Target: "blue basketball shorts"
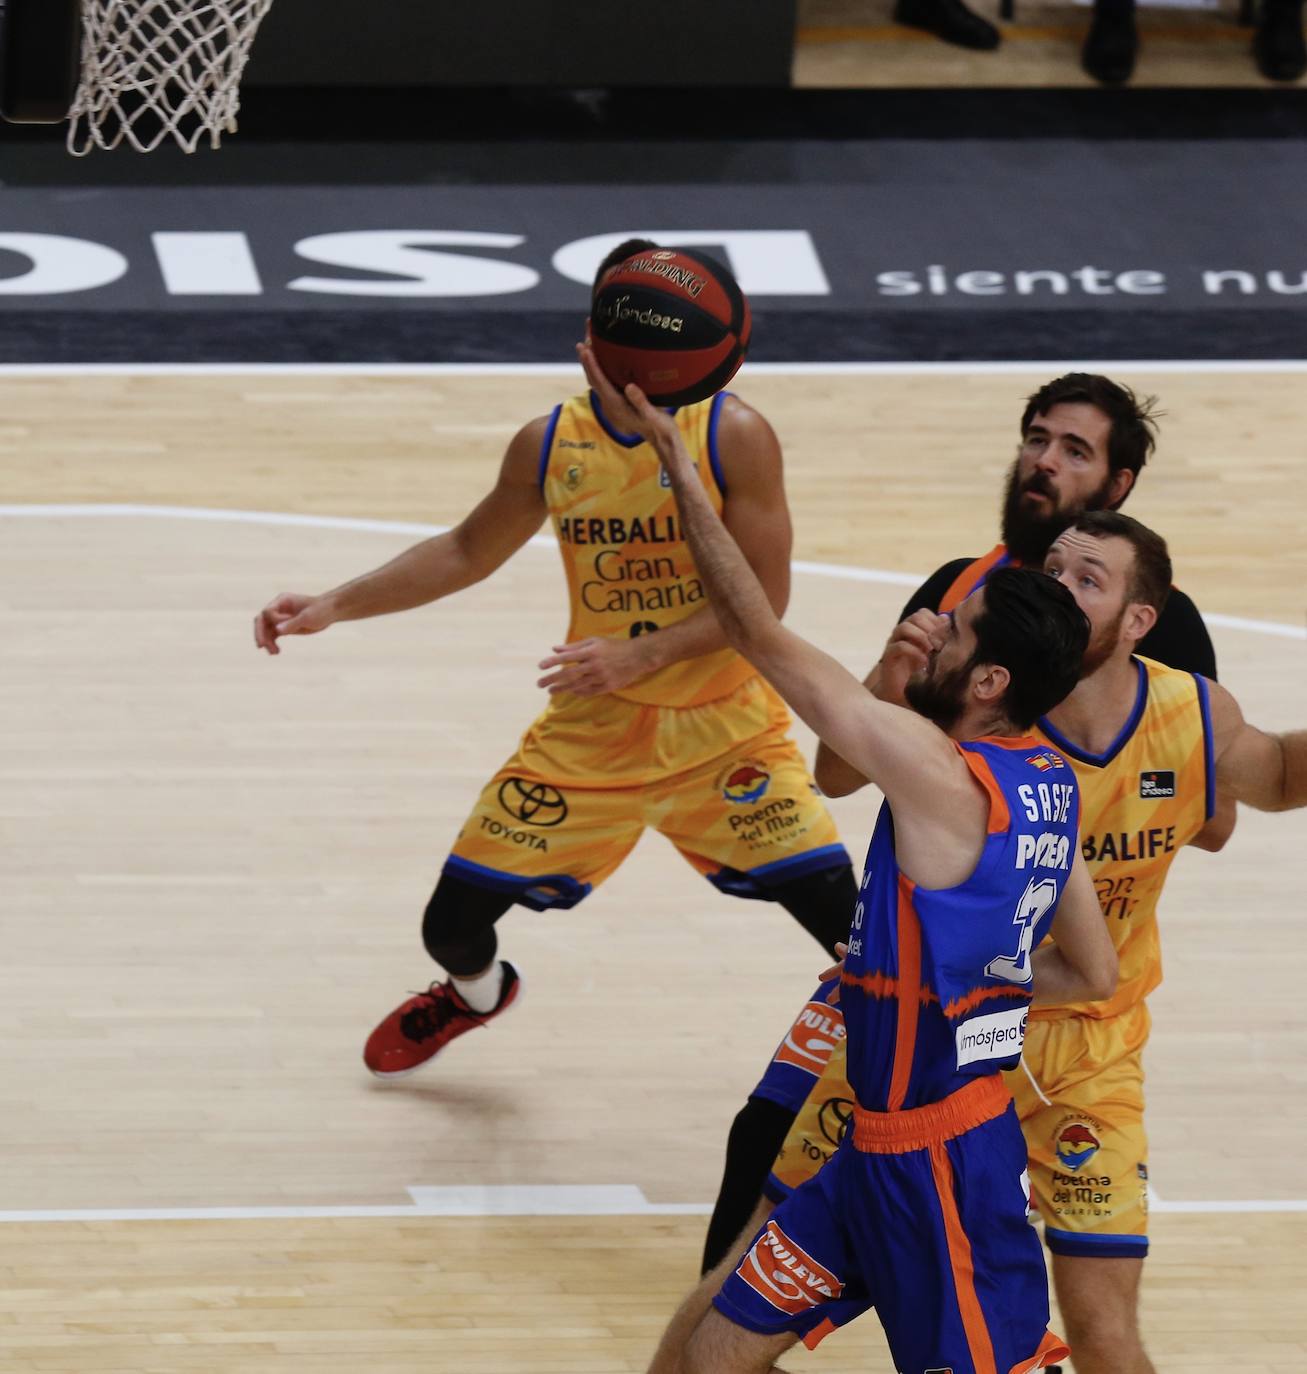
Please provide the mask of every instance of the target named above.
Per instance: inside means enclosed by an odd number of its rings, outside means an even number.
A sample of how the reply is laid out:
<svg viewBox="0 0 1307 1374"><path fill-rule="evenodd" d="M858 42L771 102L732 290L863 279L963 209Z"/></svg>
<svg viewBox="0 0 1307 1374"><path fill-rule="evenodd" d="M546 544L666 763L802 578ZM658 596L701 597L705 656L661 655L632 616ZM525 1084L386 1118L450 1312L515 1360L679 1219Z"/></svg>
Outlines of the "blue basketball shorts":
<svg viewBox="0 0 1307 1374"><path fill-rule="evenodd" d="M1025 1143L1008 1092L997 1075L975 1080L939 1103L889 1114L856 1109L852 1129L827 1165L779 1205L714 1299L715 1308L737 1325L762 1334L793 1333L812 1349L831 1332L875 1306L898 1370L985 1374L1023 1374L1067 1357L1068 1348L1048 1331L1048 1291L1042 1248L1029 1222Z"/></svg>

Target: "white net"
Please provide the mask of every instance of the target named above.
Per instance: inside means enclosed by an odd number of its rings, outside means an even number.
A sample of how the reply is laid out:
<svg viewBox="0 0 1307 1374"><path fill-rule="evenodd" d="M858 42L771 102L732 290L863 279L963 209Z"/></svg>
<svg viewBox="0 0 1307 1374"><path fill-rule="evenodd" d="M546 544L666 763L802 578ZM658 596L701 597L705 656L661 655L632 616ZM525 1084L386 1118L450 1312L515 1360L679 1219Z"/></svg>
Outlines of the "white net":
<svg viewBox="0 0 1307 1374"><path fill-rule="evenodd" d="M94 147L114 148L124 141L139 151L150 152L170 137L187 152L193 152L204 138L216 149L223 132L234 133L239 105L239 84L257 30L273 0L83 0L82 78L69 113L68 150L80 156Z"/></svg>

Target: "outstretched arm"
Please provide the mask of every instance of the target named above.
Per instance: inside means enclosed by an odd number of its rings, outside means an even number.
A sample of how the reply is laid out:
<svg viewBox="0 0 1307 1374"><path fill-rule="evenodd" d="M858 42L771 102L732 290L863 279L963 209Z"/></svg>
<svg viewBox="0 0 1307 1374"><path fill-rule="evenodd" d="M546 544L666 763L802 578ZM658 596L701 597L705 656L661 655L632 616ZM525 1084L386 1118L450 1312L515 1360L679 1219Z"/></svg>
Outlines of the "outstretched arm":
<svg viewBox="0 0 1307 1374"><path fill-rule="evenodd" d="M435 601L487 577L538 530L547 512L538 484L538 463L548 419L541 418L528 424L513 438L506 452L496 485L457 527L410 548L384 565L319 595L284 593L273 599L254 619L255 645L274 655L279 652L278 639L286 635L316 633L340 621L366 618L410 609Z"/></svg>
<svg viewBox="0 0 1307 1374"><path fill-rule="evenodd" d="M1232 693L1215 683L1208 683L1216 765L1216 783L1222 793L1263 811L1282 811L1307 806L1307 729L1281 734L1268 734L1247 723Z"/></svg>

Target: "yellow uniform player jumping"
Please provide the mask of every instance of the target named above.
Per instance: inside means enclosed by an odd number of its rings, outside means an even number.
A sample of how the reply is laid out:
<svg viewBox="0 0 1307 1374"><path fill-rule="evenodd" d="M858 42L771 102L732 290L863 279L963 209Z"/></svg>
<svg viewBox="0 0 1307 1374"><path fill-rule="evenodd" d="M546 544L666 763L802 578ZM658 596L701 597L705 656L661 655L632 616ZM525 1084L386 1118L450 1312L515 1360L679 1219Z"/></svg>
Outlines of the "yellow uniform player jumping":
<svg viewBox="0 0 1307 1374"><path fill-rule="evenodd" d="M549 704L483 791L457 838L423 917L423 944L449 976L401 1004L374 1029L364 1049L365 1063L379 1077L406 1075L456 1038L513 1006L522 986L516 967L499 957L495 923L514 902L539 910L574 905L613 872L648 826L666 835L693 867L726 893L777 901L830 951L845 929L857 894L849 860L789 731L786 707L749 664L726 645L688 550L670 487L649 444L613 426L592 392L572 398L522 428L510 443L495 487L456 528L415 546L384 566L322 595L282 594L255 617L255 644L275 655L284 636L316 633L338 622L408 609L443 598L489 575L551 519L566 569L572 611L565 642L541 663ZM732 395L721 394L675 411L675 421L710 499L750 560L779 614L788 600L791 533L776 437L763 417ZM613 265L656 245L632 239L616 247L599 267L595 287Z"/></svg>

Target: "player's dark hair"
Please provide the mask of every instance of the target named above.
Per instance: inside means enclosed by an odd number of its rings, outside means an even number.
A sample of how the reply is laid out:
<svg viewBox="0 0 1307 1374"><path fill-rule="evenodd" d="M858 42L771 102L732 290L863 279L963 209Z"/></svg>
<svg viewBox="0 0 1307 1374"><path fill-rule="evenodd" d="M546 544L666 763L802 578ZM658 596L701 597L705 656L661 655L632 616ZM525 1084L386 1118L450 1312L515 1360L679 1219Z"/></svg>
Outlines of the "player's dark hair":
<svg viewBox="0 0 1307 1374"><path fill-rule="evenodd" d="M1036 569L1007 567L994 570L984 584L983 608L973 624L978 643L971 659L972 665L993 664L1006 668L1010 676L1003 709L1011 723L1023 731L1068 695L1079 679L1082 659L1090 637L1090 625L1068 588Z"/></svg>
<svg viewBox="0 0 1307 1374"><path fill-rule="evenodd" d="M1139 397L1129 388L1098 374L1072 372L1050 381L1030 396L1021 419L1020 430L1024 440L1035 417L1046 414L1056 405L1081 403L1093 405L1109 419L1108 461L1112 474L1126 468L1137 476L1155 447L1157 410L1155 397Z"/></svg>
<svg viewBox="0 0 1307 1374"><path fill-rule="evenodd" d="M1122 538L1132 546L1134 560L1128 594L1130 601L1150 605L1160 614L1170 594L1173 572L1167 544L1162 537L1139 521L1115 511L1085 512L1071 528L1098 538Z"/></svg>
<svg viewBox="0 0 1307 1374"><path fill-rule="evenodd" d="M592 286L592 298L597 293L601 280L608 271L626 259L638 253L656 249L660 246L650 240L639 238L632 238L620 243L605 256L597 269Z"/></svg>

